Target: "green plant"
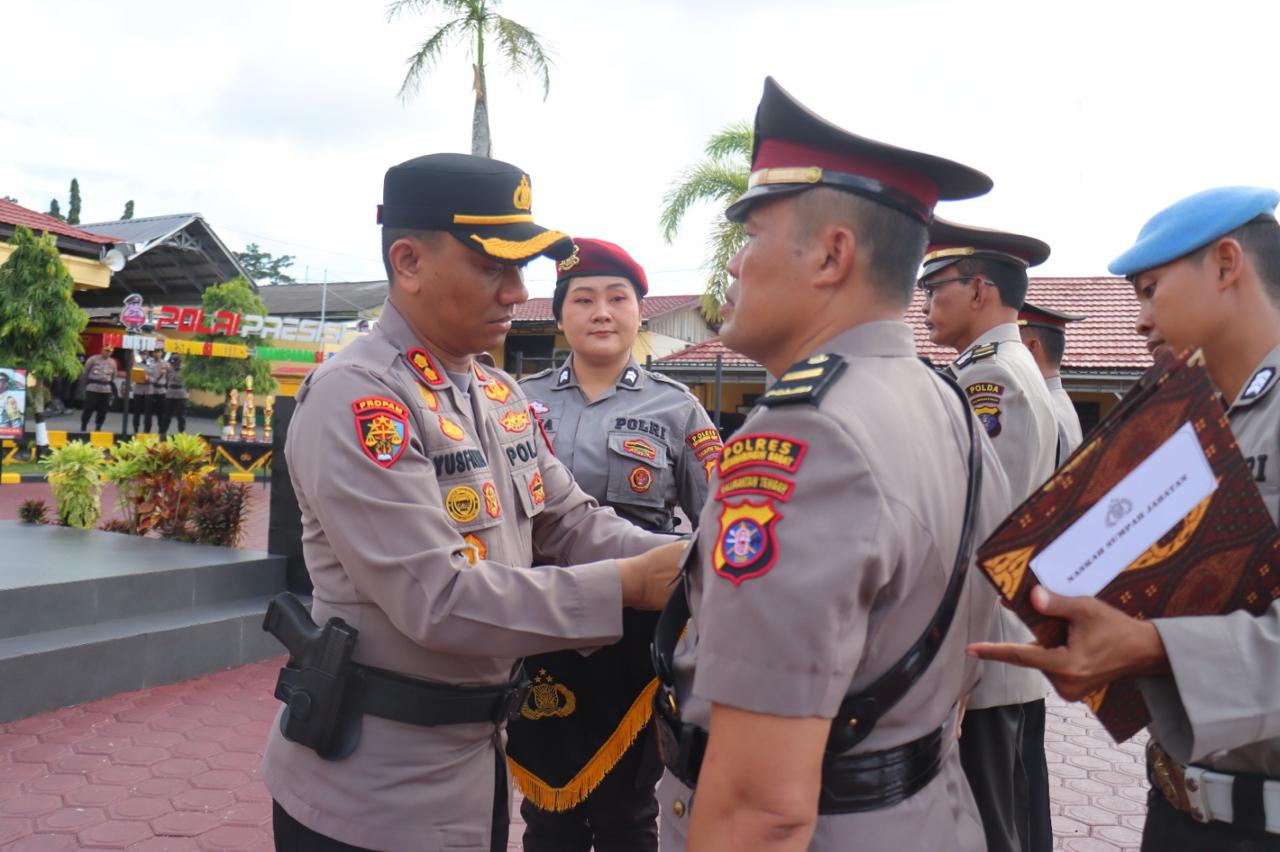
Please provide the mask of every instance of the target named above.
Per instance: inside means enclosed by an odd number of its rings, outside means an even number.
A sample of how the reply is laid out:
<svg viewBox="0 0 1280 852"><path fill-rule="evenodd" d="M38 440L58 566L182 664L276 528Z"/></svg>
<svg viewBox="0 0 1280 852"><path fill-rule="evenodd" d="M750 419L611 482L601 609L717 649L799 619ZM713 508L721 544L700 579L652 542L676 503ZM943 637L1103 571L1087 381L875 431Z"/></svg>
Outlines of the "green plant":
<svg viewBox="0 0 1280 852"><path fill-rule="evenodd" d="M209 447L200 436L180 433L161 441L152 436L141 436L114 446L111 451L111 461L106 471L108 480L117 485L120 506L133 533L144 535L153 530L167 538L183 527L191 496L204 476L212 469Z"/></svg>
<svg viewBox="0 0 1280 852"><path fill-rule="evenodd" d="M37 498L33 498L22 502L19 507L18 512L19 519L25 523L36 524L42 524L47 522L47 517L48 507L45 501Z"/></svg>
<svg viewBox="0 0 1280 852"><path fill-rule="evenodd" d="M196 542L225 547L236 547L242 535L244 522L249 512L250 490L248 484L225 481L212 474L206 474L193 493L189 518L191 534Z"/></svg>
<svg viewBox="0 0 1280 852"><path fill-rule="evenodd" d="M96 447L81 441L73 441L53 451L40 463L46 470L60 521L67 526L89 529L93 527L101 513L102 476L105 464L101 451Z"/></svg>
<svg viewBox="0 0 1280 852"><path fill-rule="evenodd" d="M212 412L213 416L223 413L231 389L244 390L246 376L252 376L255 393L264 398L276 391L277 384L271 373L271 366L268 361L254 357L243 359L196 355L190 355L184 359L182 370L183 381L190 388L210 391L222 395L223 403ZM222 310L245 315L250 314L267 315L266 306L246 279L238 277L229 281L209 287L203 293L201 306L206 316L212 317ZM248 344L252 342L242 337L209 334L199 336L199 340L234 344ZM190 405L187 412L191 414L195 411Z"/></svg>

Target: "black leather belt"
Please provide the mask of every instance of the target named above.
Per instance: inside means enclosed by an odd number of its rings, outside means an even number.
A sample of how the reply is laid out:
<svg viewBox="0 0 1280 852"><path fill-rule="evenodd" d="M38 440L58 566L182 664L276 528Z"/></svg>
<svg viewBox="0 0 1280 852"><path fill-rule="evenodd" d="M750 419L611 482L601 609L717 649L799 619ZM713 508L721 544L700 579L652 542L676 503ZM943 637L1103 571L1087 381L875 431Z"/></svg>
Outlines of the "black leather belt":
<svg viewBox="0 0 1280 852"><path fill-rule="evenodd" d="M353 664L350 705L352 711L417 726L433 726L484 722L496 725L506 721L518 710L527 693L529 682L522 668L509 683L492 686L459 686L425 681L371 666Z"/></svg>
<svg viewBox="0 0 1280 852"><path fill-rule="evenodd" d="M944 728L940 728L923 737L892 749L848 755L826 755L822 767L822 784L818 808L819 814L846 814L886 808L898 804L921 790L938 775L942 764L942 736Z"/></svg>

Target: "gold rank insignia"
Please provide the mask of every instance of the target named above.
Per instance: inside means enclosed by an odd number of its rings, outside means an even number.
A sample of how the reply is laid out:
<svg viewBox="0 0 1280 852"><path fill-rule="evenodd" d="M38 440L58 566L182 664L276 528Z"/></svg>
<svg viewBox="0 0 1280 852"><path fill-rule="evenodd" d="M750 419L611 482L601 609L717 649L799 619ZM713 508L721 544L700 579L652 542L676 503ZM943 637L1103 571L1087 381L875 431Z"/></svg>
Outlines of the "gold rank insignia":
<svg viewBox="0 0 1280 852"><path fill-rule="evenodd" d="M434 412L438 410L438 401L435 392L432 391L418 384L418 391L424 403L430 410Z"/></svg>
<svg viewBox="0 0 1280 852"><path fill-rule="evenodd" d="M847 366L843 358L835 354L823 353L794 364L765 392L759 403L770 407L803 402L818 403Z"/></svg>
<svg viewBox="0 0 1280 852"><path fill-rule="evenodd" d="M354 401L352 406L360 440L360 445L366 456L383 468L389 468L401 457L407 444L407 410L400 404L384 397L367 397Z"/></svg>
<svg viewBox="0 0 1280 852"><path fill-rule="evenodd" d="M474 488L464 485L459 485L452 488L448 493L445 500L445 508L450 517L458 523L469 523L477 518L480 512L481 498Z"/></svg>
<svg viewBox="0 0 1280 852"><path fill-rule="evenodd" d="M553 677L547 673L545 669L541 669L534 679L530 691L520 712L525 719L536 720L555 717L562 718L570 715L576 710L576 695L561 683L556 683Z"/></svg>
<svg viewBox="0 0 1280 852"><path fill-rule="evenodd" d="M494 401L501 403L505 403L509 397L511 392L508 386L504 383L496 379L491 379L483 386L485 396Z"/></svg>
<svg viewBox="0 0 1280 852"><path fill-rule="evenodd" d="M442 433L447 437L455 441L462 441L466 437L465 432L460 425L441 414L438 417L438 422Z"/></svg>
<svg viewBox="0 0 1280 852"><path fill-rule="evenodd" d="M431 386L439 386L445 383L444 377L436 367L430 355L423 348L414 348L405 354L410 364L419 375Z"/></svg>

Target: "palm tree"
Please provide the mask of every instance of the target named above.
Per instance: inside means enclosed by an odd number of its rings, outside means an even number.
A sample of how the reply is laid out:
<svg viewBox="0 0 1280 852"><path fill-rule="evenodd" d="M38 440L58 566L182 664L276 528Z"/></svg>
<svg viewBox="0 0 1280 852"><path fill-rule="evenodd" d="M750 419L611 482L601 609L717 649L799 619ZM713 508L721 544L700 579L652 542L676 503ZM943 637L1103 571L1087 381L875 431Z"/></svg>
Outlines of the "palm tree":
<svg viewBox="0 0 1280 852"><path fill-rule="evenodd" d="M705 148L706 159L685 170L664 196L660 224L663 238L668 244L672 243L687 211L695 204L701 202L715 203L722 210L747 191L753 142L753 127L745 122L736 122L727 126L711 137ZM720 309L729 280L726 266L745 241L745 233L741 225L728 221L721 212L717 216L707 241L706 278L702 300L702 311L710 321L719 322Z"/></svg>
<svg viewBox="0 0 1280 852"><path fill-rule="evenodd" d="M518 75L533 75L541 81L544 101L549 93L549 70L552 63L548 50L532 30L495 12L501 0L396 0L388 6L388 21L407 11L422 12L436 7L453 16L436 30L407 61L408 69L399 92L401 100L407 100L418 91L423 79L434 66L446 48L460 39L465 39L473 62L475 102L472 131L472 155L491 157L491 142L488 117L485 55L486 37L492 39L511 72Z"/></svg>

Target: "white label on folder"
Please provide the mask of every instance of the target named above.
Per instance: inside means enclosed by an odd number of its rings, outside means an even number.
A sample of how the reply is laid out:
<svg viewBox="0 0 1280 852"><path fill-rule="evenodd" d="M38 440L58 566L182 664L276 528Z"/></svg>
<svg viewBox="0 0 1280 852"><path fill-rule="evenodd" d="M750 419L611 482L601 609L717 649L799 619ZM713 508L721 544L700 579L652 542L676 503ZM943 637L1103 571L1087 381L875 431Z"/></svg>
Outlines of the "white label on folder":
<svg viewBox="0 0 1280 852"><path fill-rule="evenodd" d="M1030 567L1042 585L1054 593L1094 596L1215 490L1218 484L1193 428L1188 421L1052 543L1031 560Z"/></svg>

